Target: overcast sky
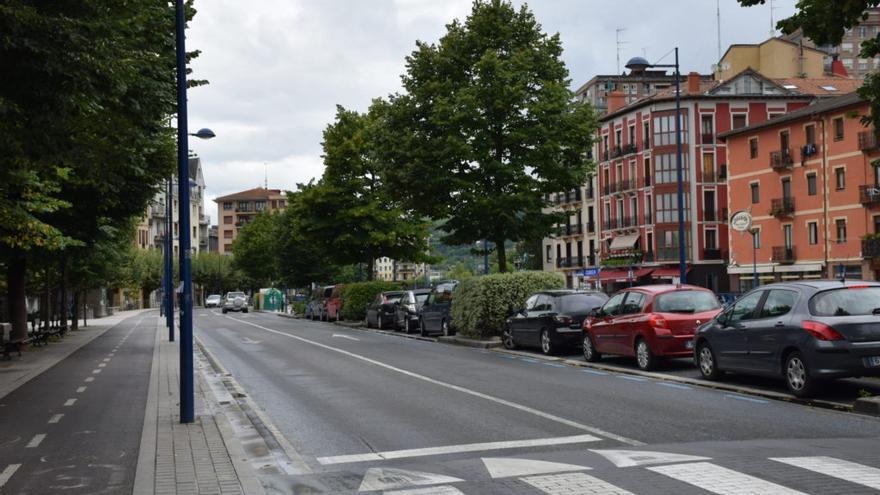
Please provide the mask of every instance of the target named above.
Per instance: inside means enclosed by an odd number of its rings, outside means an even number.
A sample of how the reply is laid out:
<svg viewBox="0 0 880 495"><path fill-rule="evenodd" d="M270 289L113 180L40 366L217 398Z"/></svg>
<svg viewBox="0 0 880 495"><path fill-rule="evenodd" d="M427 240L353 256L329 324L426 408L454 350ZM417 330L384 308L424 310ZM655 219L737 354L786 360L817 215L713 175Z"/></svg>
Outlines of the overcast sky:
<svg viewBox="0 0 880 495"><path fill-rule="evenodd" d="M216 210L212 198L263 184L265 164L270 188L295 189L295 184L322 175L321 132L334 116L336 104L364 112L372 98L399 91L405 56L414 49L416 39L433 42L444 34L446 24L455 18L464 19L472 7L469 0L195 0L198 13L188 29L187 49L201 51L201 56L193 62L194 78L207 79L210 84L189 91L189 129L209 127L218 135L211 141L190 140L190 147L201 156L208 189L207 210L216 223ZM645 55L652 63L678 45L683 71L708 72L717 59L716 6L715 0L535 0L527 2L546 33L560 33L573 90L597 74L608 74L617 72L616 28L626 28L621 34L621 66L630 56ZM743 8L734 0L721 0L721 28L722 50L732 43L759 43L770 36L771 12L769 5ZM776 20L793 14L795 0L776 0L773 14Z"/></svg>

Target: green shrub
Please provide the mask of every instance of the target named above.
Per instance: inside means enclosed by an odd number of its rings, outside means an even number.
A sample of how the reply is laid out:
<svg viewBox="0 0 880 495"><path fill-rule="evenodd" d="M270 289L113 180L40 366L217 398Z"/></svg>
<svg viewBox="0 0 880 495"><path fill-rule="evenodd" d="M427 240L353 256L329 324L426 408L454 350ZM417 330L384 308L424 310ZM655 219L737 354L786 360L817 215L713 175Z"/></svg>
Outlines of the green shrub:
<svg viewBox="0 0 880 495"><path fill-rule="evenodd" d="M341 315L342 319L353 321L364 320L366 313L366 306L381 292L401 289L402 285L397 282L374 281L370 282L365 282L345 284L342 288L341 292L342 304Z"/></svg>
<svg viewBox="0 0 880 495"><path fill-rule="evenodd" d="M529 296L541 290L565 288L564 278L558 273L533 271L528 272L505 273L467 279L458 285L453 295L453 304L451 310L452 320L457 332L465 336L475 338L485 338L500 335L505 321L511 308L521 308Z"/></svg>
<svg viewBox="0 0 880 495"><path fill-rule="evenodd" d="M295 315L301 315L305 314L306 304L307 306L307 301L296 301L291 304L292 308L293 311Z"/></svg>

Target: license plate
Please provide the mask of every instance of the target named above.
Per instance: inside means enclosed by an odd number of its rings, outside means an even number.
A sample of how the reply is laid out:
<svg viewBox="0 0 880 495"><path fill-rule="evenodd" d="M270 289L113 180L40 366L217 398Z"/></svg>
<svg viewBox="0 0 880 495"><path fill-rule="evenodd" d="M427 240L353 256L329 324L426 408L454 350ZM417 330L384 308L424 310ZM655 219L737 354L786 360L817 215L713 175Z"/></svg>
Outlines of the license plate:
<svg viewBox="0 0 880 495"><path fill-rule="evenodd" d="M686 342L685 346L686 348L687 349L693 349L693 341L691 340L687 341Z"/></svg>
<svg viewBox="0 0 880 495"><path fill-rule="evenodd" d="M866 367L880 367L880 356L872 356L864 358L864 362Z"/></svg>

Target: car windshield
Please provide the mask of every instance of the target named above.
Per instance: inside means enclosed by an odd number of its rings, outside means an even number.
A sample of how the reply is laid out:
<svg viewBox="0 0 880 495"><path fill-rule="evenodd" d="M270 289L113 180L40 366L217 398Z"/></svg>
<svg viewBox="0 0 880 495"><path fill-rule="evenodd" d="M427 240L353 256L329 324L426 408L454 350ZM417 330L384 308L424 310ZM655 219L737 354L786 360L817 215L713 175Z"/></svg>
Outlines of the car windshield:
<svg viewBox="0 0 880 495"><path fill-rule="evenodd" d="M715 310L721 308L718 300L713 293L702 291L675 291L659 295L655 300L653 309L655 312L678 313L697 313Z"/></svg>
<svg viewBox="0 0 880 495"><path fill-rule="evenodd" d="M218 299L222 296L218 295L211 295L207 298L212 300L214 299Z"/></svg>
<svg viewBox="0 0 880 495"><path fill-rule="evenodd" d="M227 298L234 298L245 297L244 293L242 292L230 292L227 296Z"/></svg>
<svg viewBox="0 0 880 495"><path fill-rule="evenodd" d="M400 293L396 293L394 294L387 294L386 296L386 300L388 303L392 303L400 301L404 294Z"/></svg>
<svg viewBox="0 0 880 495"><path fill-rule="evenodd" d="M608 298L603 294L572 294L561 297L559 309L561 313L568 314L586 314L595 308L602 306Z"/></svg>
<svg viewBox="0 0 880 495"><path fill-rule="evenodd" d="M880 287L871 287L858 289L848 288L836 289L817 293L810 301L810 311L813 316L839 316L868 315L880 313Z"/></svg>

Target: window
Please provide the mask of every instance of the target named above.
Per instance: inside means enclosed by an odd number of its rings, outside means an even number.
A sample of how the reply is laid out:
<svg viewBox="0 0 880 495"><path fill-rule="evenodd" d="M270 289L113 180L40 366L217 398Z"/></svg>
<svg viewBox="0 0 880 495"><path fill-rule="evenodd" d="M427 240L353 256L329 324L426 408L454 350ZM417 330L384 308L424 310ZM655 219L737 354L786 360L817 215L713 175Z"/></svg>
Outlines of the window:
<svg viewBox="0 0 880 495"><path fill-rule="evenodd" d="M227 252L231 252L232 250L232 244L224 244L224 251ZM175 245L175 253L177 248Z"/></svg>
<svg viewBox="0 0 880 495"><path fill-rule="evenodd" d="M783 131L779 133L780 141L780 149L782 153L786 154L790 154L789 148L790 140L790 135L788 131Z"/></svg>
<svg viewBox="0 0 880 495"><path fill-rule="evenodd" d="M771 318L785 315L790 312L797 298L797 292L789 290L781 290L777 289L770 291L764 303L760 312L759 318Z"/></svg>
<svg viewBox="0 0 880 495"><path fill-rule="evenodd" d="M643 144L644 148L646 148L650 147L649 132L649 123L650 122L646 121L643 124L643 133L642 135L644 143Z"/></svg>
<svg viewBox="0 0 880 495"><path fill-rule="evenodd" d="M717 249L717 230L713 229L707 229L705 232L705 249L709 250L713 250Z"/></svg>
<svg viewBox="0 0 880 495"><path fill-rule="evenodd" d="M749 140L750 158L755 160L758 156L758 138L756 137L754 138L750 138Z"/></svg>
<svg viewBox="0 0 880 495"><path fill-rule="evenodd" d="M847 238L846 227L846 219L837 219L835 221L837 237L837 243L845 243Z"/></svg>
<svg viewBox="0 0 880 495"><path fill-rule="evenodd" d="M714 153L703 153L702 157L703 169L703 182L716 182L715 165L715 157Z"/></svg>
<svg viewBox="0 0 880 495"><path fill-rule="evenodd" d="M805 127L806 143L815 145L815 125L810 124Z"/></svg>
<svg viewBox="0 0 880 495"><path fill-rule="evenodd" d="M654 222L653 215L652 198L649 194L645 198L645 224L653 224Z"/></svg>
<svg viewBox="0 0 880 495"><path fill-rule="evenodd" d="M628 127L629 136L628 134L629 142L630 144L635 146L636 144L636 132L635 130L636 128L634 124Z"/></svg>
<svg viewBox="0 0 880 495"><path fill-rule="evenodd" d="M669 193L665 194L656 194L656 223L673 223L678 221L678 200L677 193ZM689 207L690 205L689 198L689 194L685 193L684 197L685 207L684 215L685 221L689 221L690 217Z"/></svg>
<svg viewBox="0 0 880 495"><path fill-rule="evenodd" d="M816 173L809 173L806 175L807 187L807 191L808 195L813 196L817 195L817 190Z"/></svg>
<svg viewBox="0 0 880 495"><path fill-rule="evenodd" d="M742 128L747 126L747 114L743 113L739 114L732 114L732 129L737 129Z"/></svg>
<svg viewBox="0 0 880 495"><path fill-rule="evenodd" d="M238 204L238 210L244 212L248 212L253 211L251 203L248 201L239 201Z"/></svg>
<svg viewBox="0 0 880 495"><path fill-rule="evenodd" d="M839 167L835 169L835 173L836 189L839 191L845 189L845 167Z"/></svg>
<svg viewBox="0 0 880 495"><path fill-rule="evenodd" d="M644 304L646 298L643 294L636 292L630 292L623 306L621 314L636 314L640 312Z"/></svg>
<svg viewBox="0 0 880 495"><path fill-rule="evenodd" d="M233 208L233 203L231 202L223 202L223 210L226 211L231 211Z"/></svg>
<svg viewBox="0 0 880 495"><path fill-rule="evenodd" d="M751 200L752 204L756 204L760 202L760 184L756 182L750 184Z"/></svg>
<svg viewBox="0 0 880 495"><path fill-rule="evenodd" d="M617 294L609 299L605 304L602 309L604 314L609 316L613 316L619 314L621 309L621 305L624 298L627 294L626 292L622 292Z"/></svg>
<svg viewBox="0 0 880 495"><path fill-rule="evenodd" d="M266 203L265 199L260 201L255 201L254 203L254 207L255 211L264 211L266 208Z"/></svg>
<svg viewBox="0 0 880 495"><path fill-rule="evenodd" d="M550 245L546 245L545 247L546 257L546 261L547 263L551 262L552 246Z"/></svg>
<svg viewBox="0 0 880 495"><path fill-rule="evenodd" d="M654 142L655 146L672 145L676 144L675 135L675 115L667 115L669 116L654 117ZM688 120L686 115L682 115L681 122L681 140L683 144L687 142L687 138Z"/></svg>
<svg viewBox="0 0 880 495"><path fill-rule="evenodd" d="M606 153L608 153L609 149L609 144L608 139L609 139L607 135L603 136L603 151Z"/></svg>
<svg viewBox="0 0 880 495"><path fill-rule="evenodd" d="M710 144L714 139L714 119L712 115L701 115L701 132L703 141L703 144Z"/></svg>
<svg viewBox="0 0 880 495"><path fill-rule="evenodd" d="M224 224L232 224L233 222L233 216L229 215L230 216L224 216Z"/></svg>
<svg viewBox="0 0 880 495"><path fill-rule="evenodd" d="M818 242L818 231L817 222L807 222L808 237L808 241L810 245L816 245Z"/></svg>
<svg viewBox="0 0 880 495"><path fill-rule="evenodd" d="M655 164L656 170L654 176L654 183L657 184L677 183L677 162L675 154L664 154L662 155L657 155L655 159ZM682 153L683 182L689 181L689 175L688 154Z"/></svg>
<svg viewBox="0 0 880 495"><path fill-rule="evenodd" d="M784 246L787 250L792 248L793 245L792 226L791 224L784 224L783 227L783 238Z"/></svg>
<svg viewBox="0 0 880 495"><path fill-rule="evenodd" d="M764 295L764 291L758 291L745 296L739 301L735 305L727 314L725 321L726 324L734 323L740 321L752 319L759 302Z"/></svg>
<svg viewBox="0 0 880 495"><path fill-rule="evenodd" d="M621 146L622 142L622 130L619 129L615 131L615 146Z"/></svg>
<svg viewBox="0 0 880 495"><path fill-rule="evenodd" d="M833 120L834 140L837 141L843 140L844 136L844 123L843 118L836 118Z"/></svg>
<svg viewBox="0 0 880 495"><path fill-rule="evenodd" d="M687 290L681 291L673 291L658 295L654 302L654 311L666 313L699 313L719 309L720 305L717 297L712 293L707 291Z"/></svg>
<svg viewBox="0 0 880 495"><path fill-rule="evenodd" d="M225 230L224 233L224 239L231 239L233 236L233 231L231 230Z"/></svg>

